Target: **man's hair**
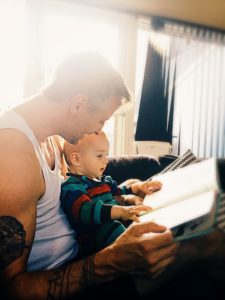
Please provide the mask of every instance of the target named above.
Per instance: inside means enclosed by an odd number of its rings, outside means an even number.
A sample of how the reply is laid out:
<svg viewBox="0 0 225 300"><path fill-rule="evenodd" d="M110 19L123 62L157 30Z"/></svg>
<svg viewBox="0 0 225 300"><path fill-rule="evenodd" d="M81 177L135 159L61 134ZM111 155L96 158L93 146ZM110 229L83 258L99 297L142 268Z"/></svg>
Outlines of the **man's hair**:
<svg viewBox="0 0 225 300"><path fill-rule="evenodd" d="M41 90L50 101L65 101L70 99L77 94L86 94L92 105L101 104L110 99L115 97L121 100L121 102L128 102L130 99L130 94L120 74L110 64L105 58L98 53L94 52L83 52L71 55L64 60L58 67L52 82Z"/></svg>

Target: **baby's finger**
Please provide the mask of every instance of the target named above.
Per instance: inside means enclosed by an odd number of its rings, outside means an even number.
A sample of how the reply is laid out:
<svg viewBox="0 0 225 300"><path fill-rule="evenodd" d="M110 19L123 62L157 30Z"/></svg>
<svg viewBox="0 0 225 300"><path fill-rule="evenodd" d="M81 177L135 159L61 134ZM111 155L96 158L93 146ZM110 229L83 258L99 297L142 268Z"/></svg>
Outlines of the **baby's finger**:
<svg viewBox="0 0 225 300"><path fill-rule="evenodd" d="M141 211L148 211L152 210L152 208L148 206L140 205L142 206L139 206L135 207L135 210L140 212Z"/></svg>
<svg viewBox="0 0 225 300"><path fill-rule="evenodd" d="M148 193L152 193L159 190L161 188L152 187L150 187L147 189Z"/></svg>
<svg viewBox="0 0 225 300"><path fill-rule="evenodd" d="M131 214L135 214L136 216L140 216L142 212L144 212L151 211L152 209L151 207L145 206L139 206L137 207L136 207L132 209L131 209L129 213Z"/></svg>
<svg viewBox="0 0 225 300"><path fill-rule="evenodd" d="M151 184L147 185L147 189L148 193L152 193L161 189L162 185L160 182L151 182Z"/></svg>
<svg viewBox="0 0 225 300"><path fill-rule="evenodd" d="M138 197L134 199L134 203L136 206L144 204L143 203L143 198Z"/></svg>
<svg viewBox="0 0 225 300"><path fill-rule="evenodd" d="M139 223L140 222L139 218L135 215L134 215L130 217L130 220L134 220L132 221Z"/></svg>
<svg viewBox="0 0 225 300"><path fill-rule="evenodd" d="M151 187L158 188L162 187L162 183L158 181L148 181L147 183L148 187Z"/></svg>
<svg viewBox="0 0 225 300"><path fill-rule="evenodd" d="M148 181L150 184L158 186L162 186L162 183L159 181Z"/></svg>

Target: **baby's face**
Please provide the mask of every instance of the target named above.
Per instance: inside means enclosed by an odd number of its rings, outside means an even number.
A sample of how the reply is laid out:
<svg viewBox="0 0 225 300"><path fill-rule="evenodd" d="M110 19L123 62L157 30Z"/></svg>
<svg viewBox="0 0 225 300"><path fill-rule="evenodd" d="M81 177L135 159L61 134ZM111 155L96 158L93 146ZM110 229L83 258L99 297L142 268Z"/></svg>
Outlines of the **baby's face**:
<svg viewBox="0 0 225 300"><path fill-rule="evenodd" d="M108 161L109 142L108 141L104 136L98 136L95 140L90 142L82 153L80 153L80 158L81 168L84 175L90 178L94 178L98 177L102 175L107 165Z"/></svg>

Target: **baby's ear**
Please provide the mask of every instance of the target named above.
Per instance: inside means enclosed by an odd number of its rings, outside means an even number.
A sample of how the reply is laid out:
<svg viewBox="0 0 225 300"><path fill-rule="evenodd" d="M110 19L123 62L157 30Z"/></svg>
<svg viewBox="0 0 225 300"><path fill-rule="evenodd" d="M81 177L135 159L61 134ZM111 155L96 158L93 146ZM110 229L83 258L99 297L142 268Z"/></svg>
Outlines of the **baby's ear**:
<svg viewBox="0 0 225 300"><path fill-rule="evenodd" d="M73 166L74 164L75 167L80 165L80 156L78 152L72 152L70 155L70 160Z"/></svg>

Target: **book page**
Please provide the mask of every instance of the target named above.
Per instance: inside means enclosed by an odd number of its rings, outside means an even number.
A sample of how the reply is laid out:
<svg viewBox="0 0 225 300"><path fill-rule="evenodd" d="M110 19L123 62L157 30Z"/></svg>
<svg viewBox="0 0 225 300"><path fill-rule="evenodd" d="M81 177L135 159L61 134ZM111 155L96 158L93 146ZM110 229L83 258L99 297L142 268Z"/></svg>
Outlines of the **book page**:
<svg viewBox="0 0 225 300"><path fill-rule="evenodd" d="M210 215L211 211L215 206L216 197L216 193L212 190L211 191L204 193L198 195L178 202L162 208L156 210L145 214L140 217L140 222L151 221L163 225L170 229L175 227L179 225L206 215ZM207 226L211 226L214 220L210 218L210 224L207 224Z"/></svg>
<svg viewBox="0 0 225 300"><path fill-rule="evenodd" d="M216 159L212 158L192 165L159 175L153 177L152 180L156 180L162 182L162 189L150 195L146 195L144 199L144 205L147 205L153 208L153 209L162 207L181 200L205 192L212 190L218 190L217 177L216 171Z"/></svg>

